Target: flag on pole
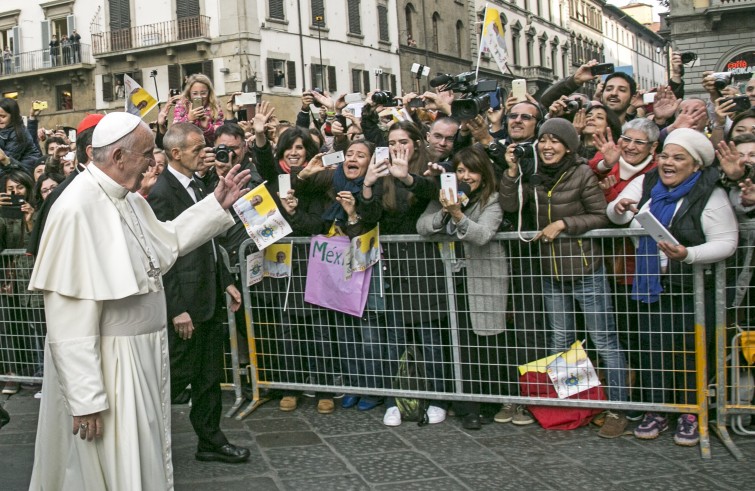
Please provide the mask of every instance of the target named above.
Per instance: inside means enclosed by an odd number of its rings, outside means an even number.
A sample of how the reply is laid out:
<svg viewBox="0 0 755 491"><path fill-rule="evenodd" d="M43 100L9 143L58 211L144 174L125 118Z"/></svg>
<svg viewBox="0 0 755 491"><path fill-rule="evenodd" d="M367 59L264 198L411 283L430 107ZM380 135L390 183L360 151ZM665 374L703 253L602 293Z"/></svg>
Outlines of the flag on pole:
<svg viewBox="0 0 755 491"><path fill-rule="evenodd" d="M144 88L128 75L124 74L124 82L126 98L125 103L125 111L140 117L144 117L149 111L157 105L157 102Z"/></svg>
<svg viewBox="0 0 755 491"><path fill-rule="evenodd" d="M480 46L480 52L483 48L487 48L489 55L496 61L502 73L506 71L506 67L508 58L505 37L505 29L502 24L501 19L502 10L494 6L486 4L486 8L481 41Z"/></svg>

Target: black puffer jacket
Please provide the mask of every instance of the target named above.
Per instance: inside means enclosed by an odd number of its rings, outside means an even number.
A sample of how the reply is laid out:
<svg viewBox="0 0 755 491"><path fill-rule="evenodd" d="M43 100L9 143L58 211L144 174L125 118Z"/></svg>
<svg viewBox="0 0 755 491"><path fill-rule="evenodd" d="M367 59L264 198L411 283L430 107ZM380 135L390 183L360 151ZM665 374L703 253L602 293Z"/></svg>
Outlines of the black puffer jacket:
<svg viewBox="0 0 755 491"><path fill-rule="evenodd" d="M0 130L0 149L11 159L11 163L7 168L19 167L26 171L31 175L35 164L42 156L39 150L35 145L33 139L26 129L24 129L25 137L23 141L19 140L15 128L8 127Z"/></svg>

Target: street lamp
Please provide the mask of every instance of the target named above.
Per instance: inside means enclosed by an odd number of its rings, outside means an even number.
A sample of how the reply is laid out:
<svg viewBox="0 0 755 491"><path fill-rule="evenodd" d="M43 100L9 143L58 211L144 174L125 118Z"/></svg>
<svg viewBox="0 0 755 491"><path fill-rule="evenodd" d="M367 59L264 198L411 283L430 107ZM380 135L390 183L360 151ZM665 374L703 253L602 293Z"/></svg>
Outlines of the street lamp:
<svg viewBox="0 0 755 491"><path fill-rule="evenodd" d="M319 64L322 83L323 86L325 86L325 76L323 68L322 56L321 35L321 31L324 21L324 15L318 15L314 17L318 27L318 38L319 54L320 64ZM319 87L324 91L326 89L323 87Z"/></svg>

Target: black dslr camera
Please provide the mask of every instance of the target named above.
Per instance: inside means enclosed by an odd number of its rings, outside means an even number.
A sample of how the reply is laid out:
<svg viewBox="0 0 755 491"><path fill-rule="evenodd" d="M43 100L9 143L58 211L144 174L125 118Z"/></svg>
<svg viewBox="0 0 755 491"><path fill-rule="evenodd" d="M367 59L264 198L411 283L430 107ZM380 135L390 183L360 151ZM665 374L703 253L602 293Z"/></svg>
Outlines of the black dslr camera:
<svg viewBox="0 0 755 491"><path fill-rule="evenodd" d="M220 144L213 149L213 153L215 154L215 160L224 163L228 164L232 160L232 155L236 155L234 151L224 144Z"/></svg>
<svg viewBox="0 0 755 491"><path fill-rule="evenodd" d="M513 151L514 157L516 158L523 180L533 186L540 184L541 180L540 176L537 175L537 170L535 156L535 143L529 142L531 143L525 143L517 144Z"/></svg>
<svg viewBox="0 0 755 491"><path fill-rule="evenodd" d="M377 105L381 105L385 107L397 107L399 104L398 100L394 98L392 92L388 91L378 91L372 94L372 99L373 103Z"/></svg>

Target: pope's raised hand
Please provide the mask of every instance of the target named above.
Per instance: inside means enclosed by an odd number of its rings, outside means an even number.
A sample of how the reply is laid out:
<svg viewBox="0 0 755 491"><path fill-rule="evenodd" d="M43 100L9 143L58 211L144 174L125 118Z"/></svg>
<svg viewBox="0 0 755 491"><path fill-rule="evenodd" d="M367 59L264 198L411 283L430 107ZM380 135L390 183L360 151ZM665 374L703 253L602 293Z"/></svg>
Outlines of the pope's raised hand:
<svg viewBox="0 0 755 491"><path fill-rule="evenodd" d="M233 203L249 191L245 186L251 180L250 170L246 170L240 171L240 165L236 164L224 177L219 177L219 181L214 191L215 197L223 209L227 209L231 207Z"/></svg>

